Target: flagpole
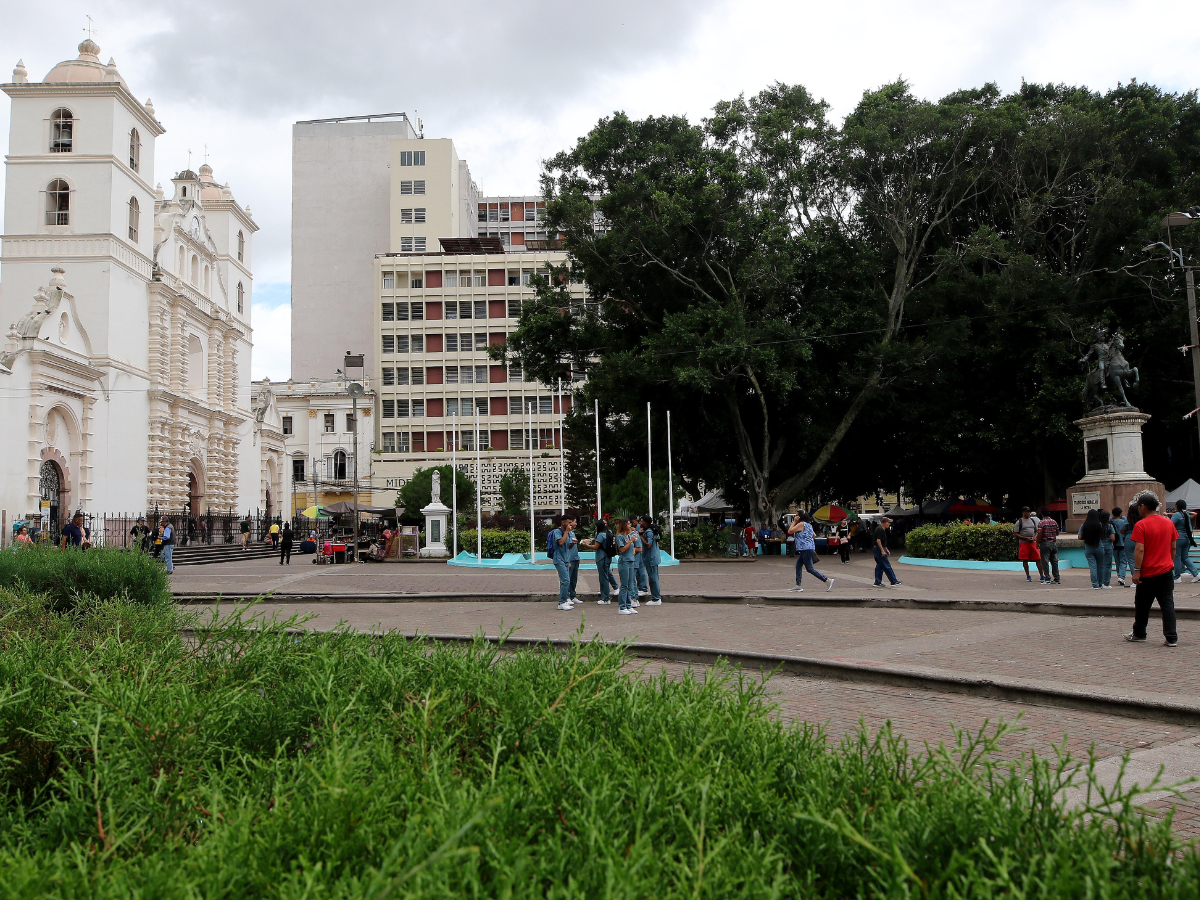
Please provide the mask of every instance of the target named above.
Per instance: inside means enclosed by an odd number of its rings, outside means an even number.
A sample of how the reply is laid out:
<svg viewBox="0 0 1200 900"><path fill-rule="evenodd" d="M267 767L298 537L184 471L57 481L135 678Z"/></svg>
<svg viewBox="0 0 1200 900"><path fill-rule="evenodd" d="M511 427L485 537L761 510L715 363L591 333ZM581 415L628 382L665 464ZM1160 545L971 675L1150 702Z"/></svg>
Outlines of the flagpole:
<svg viewBox="0 0 1200 900"><path fill-rule="evenodd" d="M596 515L597 521L602 520L601 497L600 458L600 437L598 413L598 399L594 401L596 456L596 470L597 492Z"/></svg>
<svg viewBox="0 0 1200 900"><path fill-rule="evenodd" d="M668 409L667 416L668 485L668 501L671 556L675 558L674 498L673 497L673 475L671 449L671 435L670 412Z"/></svg>
<svg viewBox="0 0 1200 900"><path fill-rule="evenodd" d="M558 400L560 420L559 436L560 450L560 515L565 515L565 431L564 427L565 415L563 404L561 378L558 378Z"/></svg>
<svg viewBox="0 0 1200 900"><path fill-rule="evenodd" d="M477 520L476 524L477 540L477 563L482 561L482 529L481 506L482 481L481 458L481 442L479 424L479 407L477 403L475 407L476 441L476 506Z"/></svg>
<svg viewBox="0 0 1200 900"><path fill-rule="evenodd" d="M529 406L529 429L527 439L529 447L529 500L530 522L531 552L531 564L536 564L536 548L534 514L533 445L533 406L532 402Z"/></svg>
<svg viewBox="0 0 1200 900"><path fill-rule="evenodd" d="M651 405L648 401L647 406L647 448L648 470L649 517L652 523L654 519L652 488L652 464L651 441Z"/></svg>
<svg viewBox="0 0 1200 900"><path fill-rule="evenodd" d="M452 470L451 474L452 484L452 531L453 535L452 544L453 549L452 558L457 557L458 550L457 539L457 471L456 467L457 425L457 413L451 417L452 431Z"/></svg>

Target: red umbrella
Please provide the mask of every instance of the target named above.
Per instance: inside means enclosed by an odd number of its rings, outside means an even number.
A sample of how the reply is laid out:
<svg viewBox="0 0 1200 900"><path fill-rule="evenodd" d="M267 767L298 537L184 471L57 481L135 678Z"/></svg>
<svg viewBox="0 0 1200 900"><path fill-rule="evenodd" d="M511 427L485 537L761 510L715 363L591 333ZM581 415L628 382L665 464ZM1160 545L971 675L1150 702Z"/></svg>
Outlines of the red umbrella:
<svg viewBox="0 0 1200 900"><path fill-rule="evenodd" d="M985 502L981 502L972 497L954 502L946 512L954 514L995 513L997 509Z"/></svg>

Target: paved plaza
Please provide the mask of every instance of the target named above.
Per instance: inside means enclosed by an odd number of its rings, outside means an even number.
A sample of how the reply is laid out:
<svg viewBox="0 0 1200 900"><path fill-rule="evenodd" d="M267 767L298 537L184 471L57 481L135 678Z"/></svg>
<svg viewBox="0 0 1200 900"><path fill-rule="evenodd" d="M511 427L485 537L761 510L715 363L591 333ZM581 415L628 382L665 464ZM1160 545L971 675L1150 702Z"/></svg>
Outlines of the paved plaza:
<svg viewBox="0 0 1200 900"><path fill-rule="evenodd" d="M1086 570L1066 570L1058 588L1027 583L1020 572L967 571L895 565L903 586L875 588L871 558L856 554L850 565L822 557L818 567L837 580L832 592L806 574L804 595L788 593L795 580L790 559L690 562L662 571L664 606L642 606L638 616L617 617L616 607L589 603L566 613L547 601L557 590L554 572L480 572L433 563L314 567L302 556L285 568L270 559L178 568L171 580L178 597L205 610L213 597L269 595L259 607L265 615L309 615L306 627L326 630L343 624L361 630L464 637L479 633L539 640L580 637L632 641L641 657L631 664L679 676L688 664L654 648L693 648L800 661L819 667L806 674L776 673L768 683L781 717L824 725L831 740L839 740L862 723L873 731L888 722L914 746L952 740L953 726L977 729L985 722L1018 720L1023 729L1002 741L1005 753L1050 753L1056 744L1078 754L1094 747L1106 779L1114 777L1121 754L1131 752L1133 779L1146 784L1162 765L1171 784L1200 776L1200 586L1177 585L1180 643L1174 650L1162 646L1160 619L1152 615L1147 643L1131 644L1121 639L1132 624L1133 589L1091 591ZM1186 791L1182 803L1161 792L1143 798L1149 807L1176 805L1175 828L1190 837L1200 836L1199 791ZM594 602L597 576L584 572L580 578L580 596ZM837 669L823 676L821 665Z"/></svg>

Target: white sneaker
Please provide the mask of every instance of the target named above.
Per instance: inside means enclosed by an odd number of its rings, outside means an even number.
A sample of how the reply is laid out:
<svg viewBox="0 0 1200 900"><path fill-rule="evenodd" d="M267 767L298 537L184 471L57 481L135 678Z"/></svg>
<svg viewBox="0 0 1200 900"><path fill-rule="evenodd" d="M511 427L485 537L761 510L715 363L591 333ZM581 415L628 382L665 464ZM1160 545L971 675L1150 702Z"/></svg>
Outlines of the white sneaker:
<svg viewBox="0 0 1200 900"><path fill-rule="evenodd" d="M1100 587L1103 589L1112 589L1112 585L1110 584L1102 584Z"/></svg>
<svg viewBox="0 0 1200 900"><path fill-rule="evenodd" d="M1174 577L1174 584L1181 584L1182 582L1182 575Z"/></svg>
<svg viewBox="0 0 1200 900"><path fill-rule="evenodd" d="M803 592L803 588L798 586L793 588L792 589L791 587L790 592Z"/></svg>
<svg viewBox="0 0 1200 900"><path fill-rule="evenodd" d="M611 601L609 600L601 599L596 602L600 605L607 605L611 603Z"/></svg>
<svg viewBox="0 0 1200 900"><path fill-rule="evenodd" d="M652 599L647 602L646 606L658 606L662 605L662 601L660 597L660 599Z"/></svg>
<svg viewBox="0 0 1200 900"><path fill-rule="evenodd" d="M826 593L832 590L834 585L835 579L829 578L827 581Z"/></svg>
<svg viewBox="0 0 1200 900"><path fill-rule="evenodd" d="M629 615L634 613L634 610L631 608L626 608L622 609L619 609L618 612L619 615Z"/></svg>
<svg viewBox="0 0 1200 900"><path fill-rule="evenodd" d="M645 596L649 595L650 592L647 590L638 590L638 596Z"/></svg>
<svg viewBox="0 0 1200 900"><path fill-rule="evenodd" d="M1126 585L1124 579L1120 577L1118 577L1117 582L1121 587L1125 587Z"/></svg>
<svg viewBox="0 0 1200 900"><path fill-rule="evenodd" d="M636 596L631 599L631 604L632 608L636 608L640 606L639 600Z"/></svg>
<svg viewBox="0 0 1200 900"><path fill-rule="evenodd" d="M566 603L561 603L557 604L557 610L570 611L574 607L568 602Z"/></svg>

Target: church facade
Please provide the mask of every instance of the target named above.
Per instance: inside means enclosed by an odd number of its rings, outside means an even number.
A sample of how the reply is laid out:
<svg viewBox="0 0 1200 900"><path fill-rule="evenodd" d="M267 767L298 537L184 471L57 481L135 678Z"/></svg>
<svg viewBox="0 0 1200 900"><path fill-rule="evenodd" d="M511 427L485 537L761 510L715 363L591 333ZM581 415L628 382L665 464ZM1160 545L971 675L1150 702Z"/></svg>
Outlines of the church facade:
<svg viewBox="0 0 1200 900"><path fill-rule="evenodd" d="M41 82L31 82L21 62L1 89L12 99L0 278L0 323L9 325L0 354L0 503L9 521L36 516L53 531L76 508L92 513L164 511L193 514L274 508L282 491L282 452L275 440L260 441L261 424L252 411L250 367L253 342L251 324L253 217L207 164L175 174L169 197L155 180L155 139L164 132L150 100L137 101L111 59L104 65L94 40L81 42L78 57L55 66Z"/></svg>

